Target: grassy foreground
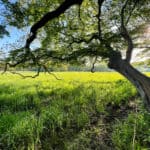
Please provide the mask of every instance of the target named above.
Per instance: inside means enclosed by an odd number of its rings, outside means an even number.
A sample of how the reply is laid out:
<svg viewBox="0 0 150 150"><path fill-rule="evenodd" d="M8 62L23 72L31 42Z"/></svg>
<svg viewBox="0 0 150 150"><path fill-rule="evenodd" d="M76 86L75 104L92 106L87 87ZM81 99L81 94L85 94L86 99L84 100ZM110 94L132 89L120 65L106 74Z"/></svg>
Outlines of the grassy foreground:
<svg viewBox="0 0 150 150"><path fill-rule="evenodd" d="M150 143L150 114L144 110L140 101L136 98L137 94L135 88L126 80L120 75L116 73L82 73L75 72L71 73L55 73L60 80L58 80L51 75L41 73L40 76L34 79L29 78L23 79L19 76L10 74L0 75L0 149L9 150L26 150L24 149L35 150L94 150L92 149L103 150L111 149L118 150L128 150L133 149L142 150L148 150ZM33 73L25 73L29 75Z"/></svg>

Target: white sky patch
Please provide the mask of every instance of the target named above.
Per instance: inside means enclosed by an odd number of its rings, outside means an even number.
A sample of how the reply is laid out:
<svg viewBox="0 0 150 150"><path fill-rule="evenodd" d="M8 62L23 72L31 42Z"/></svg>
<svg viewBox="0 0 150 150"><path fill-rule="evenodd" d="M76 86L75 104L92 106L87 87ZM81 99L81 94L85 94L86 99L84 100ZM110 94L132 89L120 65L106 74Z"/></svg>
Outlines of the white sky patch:
<svg viewBox="0 0 150 150"><path fill-rule="evenodd" d="M31 28L27 27L22 29L17 29L16 27L8 26L7 27L8 32L9 30L10 35L8 36L4 36L4 38L0 39L0 50L1 50L7 53L8 52L13 49L19 48L20 46L20 48L24 46L26 41L27 36L29 33L29 29Z"/></svg>
<svg viewBox="0 0 150 150"><path fill-rule="evenodd" d="M32 51L33 50L41 47L41 42L37 39L36 39L32 42L31 47Z"/></svg>
<svg viewBox="0 0 150 150"><path fill-rule="evenodd" d="M135 48L133 51L132 55L131 64L133 62L144 61L146 59L148 58L142 58L141 59L140 54L144 49L145 48L142 48L138 49L140 48Z"/></svg>

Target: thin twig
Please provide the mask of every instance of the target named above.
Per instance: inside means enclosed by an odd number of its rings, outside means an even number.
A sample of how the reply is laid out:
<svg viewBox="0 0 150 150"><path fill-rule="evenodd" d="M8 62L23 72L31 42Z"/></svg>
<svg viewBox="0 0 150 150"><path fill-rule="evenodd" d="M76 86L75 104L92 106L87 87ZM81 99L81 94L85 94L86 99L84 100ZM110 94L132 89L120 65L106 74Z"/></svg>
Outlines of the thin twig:
<svg viewBox="0 0 150 150"><path fill-rule="evenodd" d="M136 0L134 3L134 4L130 12L125 24L127 25L133 12L134 11L136 6L138 2L138 0Z"/></svg>
<svg viewBox="0 0 150 150"><path fill-rule="evenodd" d="M97 61L98 56L96 56L93 63L92 64L91 72L94 73L95 71L94 72L95 65Z"/></svg>
<svg viewBox="0 0 150 150"><path fill-rule="evenodd" d="M32 76L28 75L24 75L18 72L13 71L9 71L10 73L19 75L20 76L23 78L34 78L38 77L40 73L41 67L39 67L37 73L36 74Z"/></svg>
<svg viewBox="0 0 150 150"><path fill-rule="evenodd" d="M48 74L52 74L50 75L54 76L54 78L58 80L63 80L59 78L54 74L55 73L50 72L46 66L44 64L43 67L46 73L47 71Z"/></svg>
<svg viewBox="0 0 150 150"><path fill-rule="evenodd" d="M134 128L133 133L132 146L132 150L135 150L135 142L136 136L137 122L137 104L135 107L135 117Z"/></svg>

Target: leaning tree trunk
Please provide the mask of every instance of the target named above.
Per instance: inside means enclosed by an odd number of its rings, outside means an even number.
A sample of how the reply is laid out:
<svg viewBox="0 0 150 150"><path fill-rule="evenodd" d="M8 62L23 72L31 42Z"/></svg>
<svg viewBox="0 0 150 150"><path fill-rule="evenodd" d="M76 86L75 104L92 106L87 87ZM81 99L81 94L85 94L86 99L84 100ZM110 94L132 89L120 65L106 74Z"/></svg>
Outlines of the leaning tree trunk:
<svg viewBox="0 0 150 150"><path fill-rule="evenodd" d="M118 72L124 76L134 85L144 101L144 103L148 111L150 111L150 78L146 76L140 72L130 65L127 61L122 59L123 58L118 57L114 56L116 57L111 57L109 60L109 62L108 67L112 69L114 69Z"/></svg>

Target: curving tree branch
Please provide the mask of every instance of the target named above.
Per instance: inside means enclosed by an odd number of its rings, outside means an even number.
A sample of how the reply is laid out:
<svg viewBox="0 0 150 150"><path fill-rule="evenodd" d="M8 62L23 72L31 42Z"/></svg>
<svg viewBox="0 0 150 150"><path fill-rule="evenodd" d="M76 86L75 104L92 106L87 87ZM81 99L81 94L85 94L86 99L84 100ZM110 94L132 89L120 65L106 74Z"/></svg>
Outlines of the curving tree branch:
<svg viewBox="0 0 150 150"><path fill-rule="evenodd" d="M120 26L121 31L121 35L127 43L128 46L126 52L126 59L124 59L128 62L130 62L132 54L133 49L134 47L132 39L127 29L125 23L126 25L127 24L133 11L135 7L134 5L134 7L130 12L130 14L128 18L126 23L125 22L125 10L128 4L129 0L126 0L123 6L122 7L120 17L121 15L121 28Z"/></svg>
<svg viewBox="0 0 150 150"><path fill-rule="evenodd" d="M101 14L102 10L100 9L102 9L102 5L104 1L105 0L98 0L98 15L97 13L98 24L99 38L99 40L102 40L102 36L101 33L102 35L101 22Z"/></svg>
<svg viewBox="0 0 150 150"><path fill-rule="evenodd" d="M74 5L82 5L80 4L84 1L82 0L65 0L56 10L46 13L42 18L31 27L29 38L26 41L25 49L26 47L27 49L31 46L30 45L32 42L36 37L37 32L39 28L43 27L48 21L53 20L53 19L58 17L62 14L69 8Z"/></svg>

